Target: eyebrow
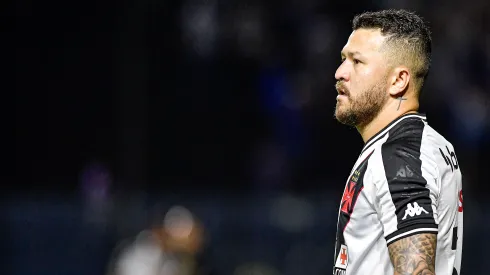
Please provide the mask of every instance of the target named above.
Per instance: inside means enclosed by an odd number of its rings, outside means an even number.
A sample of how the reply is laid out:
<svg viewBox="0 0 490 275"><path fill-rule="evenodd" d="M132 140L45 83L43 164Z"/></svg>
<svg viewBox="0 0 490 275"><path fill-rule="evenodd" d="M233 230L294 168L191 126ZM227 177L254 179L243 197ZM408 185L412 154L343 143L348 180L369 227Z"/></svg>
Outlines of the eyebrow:
<svg viewBox="0 0 490 275"><path fill-rule="evenodd" d="M341 52L341 57L344 58L346 56L353 57L351 56L357 55L361 57L363 57L363 55L358 51L352 51L354 52L348 51L346 52L344 51Z"/></svg>

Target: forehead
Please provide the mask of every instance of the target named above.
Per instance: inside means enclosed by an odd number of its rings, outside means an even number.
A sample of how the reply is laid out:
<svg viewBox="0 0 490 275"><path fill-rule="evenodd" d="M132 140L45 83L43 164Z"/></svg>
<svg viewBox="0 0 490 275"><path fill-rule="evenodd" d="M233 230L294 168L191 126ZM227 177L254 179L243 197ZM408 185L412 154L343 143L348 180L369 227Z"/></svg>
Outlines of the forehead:
<svg viewBox="0 0 490 275"><path fill-rule="evenodd" d="M342 54L345 55L354 53L358 53L363 55L367 55L379 52L379 50L383 44L385 37L381 33L380 29L359 29L352 32L347 42L342 51Z"/></svg>

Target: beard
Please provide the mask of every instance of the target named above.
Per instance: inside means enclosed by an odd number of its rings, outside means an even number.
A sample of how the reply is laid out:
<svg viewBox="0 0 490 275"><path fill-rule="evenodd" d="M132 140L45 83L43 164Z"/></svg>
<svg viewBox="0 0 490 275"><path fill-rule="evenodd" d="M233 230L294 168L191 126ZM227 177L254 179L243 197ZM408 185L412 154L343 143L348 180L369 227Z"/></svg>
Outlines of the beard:
<svg viewBox="0 0 490 275"><path fill-rule="evenodd" d="M350 96L350 92L346 92L347 100L337 101L334 117L341 123L349 126L358 127L362 127L368 124L379 114L387 100L385 93L385 89L382 84L383 80L370 87L360 92L354 97ZM342 82L337 82L336 88L337 86L345 87Z"/></svg>

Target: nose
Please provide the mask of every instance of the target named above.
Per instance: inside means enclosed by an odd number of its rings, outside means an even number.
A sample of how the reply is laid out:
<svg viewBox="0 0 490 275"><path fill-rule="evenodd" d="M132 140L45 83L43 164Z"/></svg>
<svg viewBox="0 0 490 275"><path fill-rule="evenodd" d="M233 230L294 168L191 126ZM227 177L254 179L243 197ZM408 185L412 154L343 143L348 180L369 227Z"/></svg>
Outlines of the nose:
<svg viewBox="0 0 490 275"><path fill-rule="evenodd" d="M336 71L335 75L335 79L338 81L344 80L342 81L348 81L349 79L349 73L347 69L346 62L343 62L338 68Z"/></svg>

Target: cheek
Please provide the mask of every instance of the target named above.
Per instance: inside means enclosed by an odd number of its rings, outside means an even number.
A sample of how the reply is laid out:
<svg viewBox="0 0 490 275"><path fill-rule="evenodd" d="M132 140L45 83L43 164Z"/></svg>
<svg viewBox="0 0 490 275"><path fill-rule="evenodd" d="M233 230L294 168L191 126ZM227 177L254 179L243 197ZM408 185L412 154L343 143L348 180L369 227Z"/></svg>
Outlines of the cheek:
<svg viewBox="0 0 490 275"><path fill-rule="evenodd" d="M380 75L376 72L380 70L379 69L372 66L373 65L359 64L354 70L355 77L358 82L363 81L363 82L368 81L374 78L378 75Z"/></svg>
<svg viewBox="0 0 490 275"><path fill-rule="evenodd" d="M375 76L372 72L371 70L358 70L358 71L355 77L351 79L351 84L350 82L351 88L351 92L353 97L361 93L367 89L372 86Z"/></svg>

